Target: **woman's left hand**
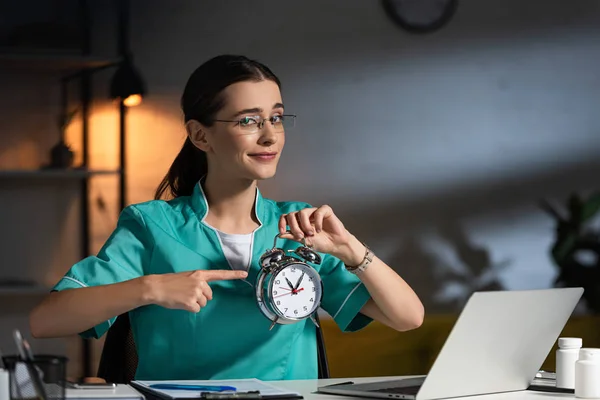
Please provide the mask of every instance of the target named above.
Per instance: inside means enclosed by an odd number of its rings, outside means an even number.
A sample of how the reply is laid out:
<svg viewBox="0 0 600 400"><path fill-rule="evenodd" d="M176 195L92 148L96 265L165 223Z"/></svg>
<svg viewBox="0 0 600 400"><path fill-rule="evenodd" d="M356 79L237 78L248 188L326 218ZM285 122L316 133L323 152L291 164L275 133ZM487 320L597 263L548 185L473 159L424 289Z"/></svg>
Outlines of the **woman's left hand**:
<svg viewBox="0 0 600 400"><path fill-rule="evenodd" d="M361 308L361 313L399 331L405 331L420 326L423 320L424 310L421 302L410 286L393 270L377 257L373 257L371 265L367 270L360 274L359 279L363 282L372 298ZM291 239L301 243L305 238L306 245L311 246L318 252L326 253L338 258L348 266L359 266L365 257L365 247L355 236L348 232L329 206L322 206L318 208L308 208L280 216L279 225L280 236L287 239ZM290 233L286 233L286 226L289 226Z"/></svg>
<svg viewBox="0 0 600 400"><path fill-rule="evenodd" d="M354 236L348 232L341 221L334 213L330 206L324 205L317 208L308 208L295 212L282 215L279 221L279 230L282 238L294 240L300 242L305 238L306 245L312 247L315 251L330 254L339 258L351 266L358 257L358 264L362 259L364 252L364 246L354 238ZM289 233L286 227L289 226Z"/></svg>

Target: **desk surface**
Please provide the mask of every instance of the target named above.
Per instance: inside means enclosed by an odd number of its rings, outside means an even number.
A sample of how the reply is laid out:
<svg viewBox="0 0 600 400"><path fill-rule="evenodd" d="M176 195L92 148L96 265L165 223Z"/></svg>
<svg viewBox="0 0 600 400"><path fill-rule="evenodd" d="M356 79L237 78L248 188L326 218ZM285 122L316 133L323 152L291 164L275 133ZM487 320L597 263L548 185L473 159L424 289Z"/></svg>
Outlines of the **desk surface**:
<svg viewBox="0 0 600 400"><path fill-rule="evenodd" d="M355 397L338 396L315 393L318 386L348 381L359 382L375 382L383 380L396 379L400 377L379 377L375 378L354 378L336 379L314 380L304 380L276 381L268 382L276 386L300 392L304 396L305 400L340 400L353 398L360 399ZM575 398L573 394L555 393L531 391L514 392L475 396L464 397L464 399L475 400L513 400L520 399L547 400Z"/></svg>

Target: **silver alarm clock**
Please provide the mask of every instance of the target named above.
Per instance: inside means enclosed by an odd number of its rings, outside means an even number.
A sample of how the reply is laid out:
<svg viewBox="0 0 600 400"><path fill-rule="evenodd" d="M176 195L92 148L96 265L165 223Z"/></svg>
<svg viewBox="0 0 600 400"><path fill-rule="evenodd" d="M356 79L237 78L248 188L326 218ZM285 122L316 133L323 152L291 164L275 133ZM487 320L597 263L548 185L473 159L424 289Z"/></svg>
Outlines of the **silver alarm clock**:
<svg viewBox="0 0 600 400"><path fill-rule="evenodd" d="M309 263L317 265L321 264L321 258L303 239L303 245L293 250L286 250L276 247L277 240L282 235L278 234L274 240L273 248L265 252L260 259L261 269L257 277L255 288L257 302L260 310L272 322L270 329L276 324L292 324L310 318L317 327L319 326L314 316L320 306L323 294L323 285L319 273Z"/></svg>

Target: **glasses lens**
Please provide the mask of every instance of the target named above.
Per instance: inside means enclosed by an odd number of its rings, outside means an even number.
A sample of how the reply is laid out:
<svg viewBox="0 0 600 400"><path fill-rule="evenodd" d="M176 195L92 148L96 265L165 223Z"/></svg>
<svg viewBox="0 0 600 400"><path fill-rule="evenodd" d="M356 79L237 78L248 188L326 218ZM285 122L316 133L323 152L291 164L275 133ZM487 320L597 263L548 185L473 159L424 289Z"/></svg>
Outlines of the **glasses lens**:
<svg viewBox="0 0 600 400"><path fill-rule="evenodd" d="M273 118L269 121L265 119L262 124L258 118L246 117L239 121L238 126L241 131L245 133L254 133L258 132L262 128L264 128L264 123L272 125L274 131L283 131L287 129L293 128L295 125L295 115L286 115Z"/></svg>
<svg viewBox="0 0 600 400"><path fill-rule="evenodd" d="M275 126L280 126L281 130L293 128L295 125L295 116L293 115L284 115L283 117L282 115L280 122L276 123Z"/></svg>
<svg viewBox="0 0 600 400"><path fill-rule="evenodd" d="M239 128L244 132L253 133L258 131L258 121L256 118L248 117L243 117L239 122Z"/></svg>

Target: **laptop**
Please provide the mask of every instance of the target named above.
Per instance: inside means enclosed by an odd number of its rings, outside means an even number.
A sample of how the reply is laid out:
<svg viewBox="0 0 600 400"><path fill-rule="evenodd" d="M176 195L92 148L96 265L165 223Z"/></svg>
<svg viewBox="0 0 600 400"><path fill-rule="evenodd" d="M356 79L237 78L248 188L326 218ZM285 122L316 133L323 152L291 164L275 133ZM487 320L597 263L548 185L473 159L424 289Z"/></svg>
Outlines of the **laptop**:
<svg viewBox="0 0 600 400"><path fill-rule="evenodd" d="M346 383L318 387L319 393L375 398L391 398L425 400L526 390L532 382L582 296L584 288L558 288L537 290L474 292L470 297L426 376L381 381L374 383Z"/></svg>

